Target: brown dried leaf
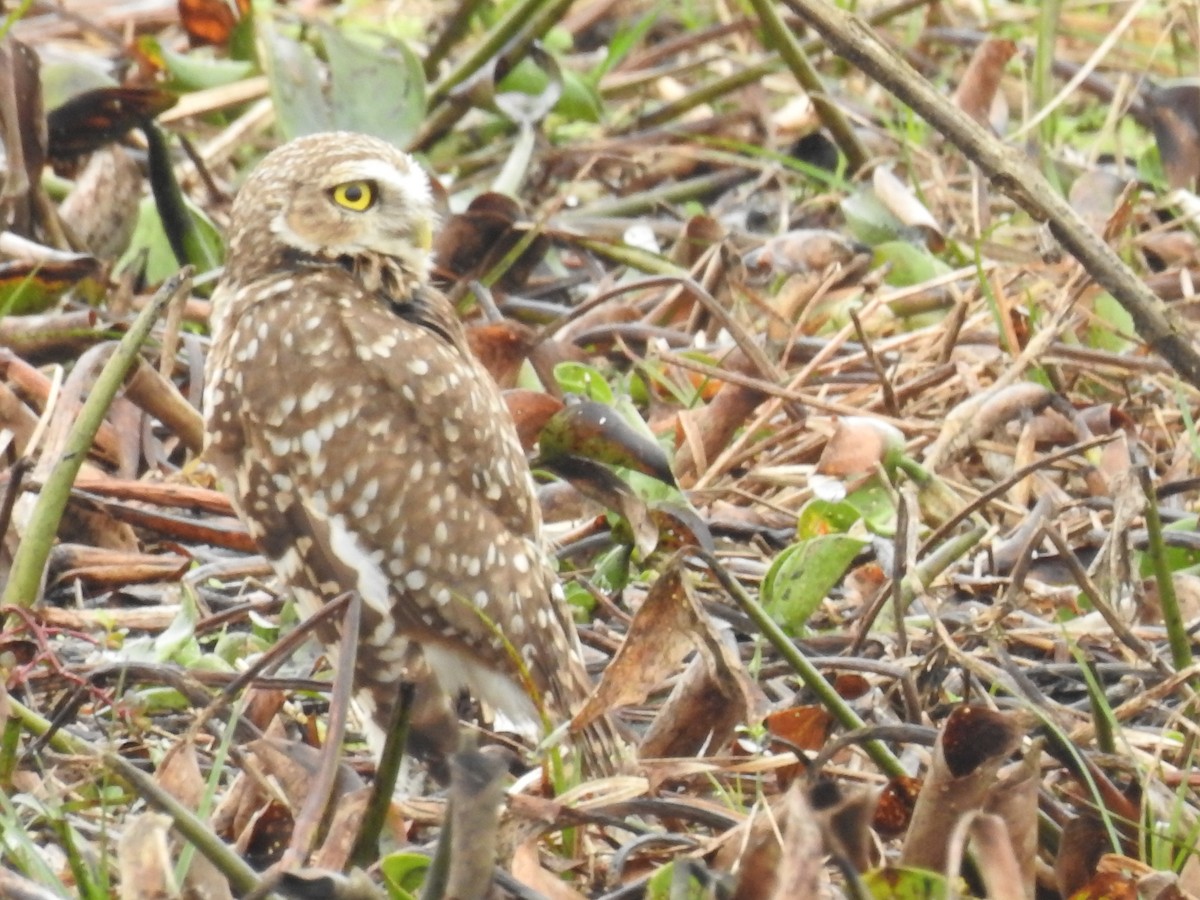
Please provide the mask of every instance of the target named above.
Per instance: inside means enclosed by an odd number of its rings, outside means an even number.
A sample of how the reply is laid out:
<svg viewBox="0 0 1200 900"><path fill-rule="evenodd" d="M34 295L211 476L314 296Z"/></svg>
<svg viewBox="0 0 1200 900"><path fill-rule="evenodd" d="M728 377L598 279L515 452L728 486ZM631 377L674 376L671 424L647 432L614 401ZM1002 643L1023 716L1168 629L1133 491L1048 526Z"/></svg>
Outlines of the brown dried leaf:
<svg viewBox="0 0 1200 900"><path fill-rule="evenodd" d="M707 631L699 637L701 651L684 672L647 730L639 747L639 754L644 757L696 757L703 751L711 754L720 753L734 737L737 727L759 718L759 712L766 704L765 698L744 668L735 648L727 645L711 627L711 620L706 620Z"/></svg>
<svg viewBox="0 0 1200 900"><path fill-rule="evenodd" d="M889 457L904 448L904 435L896 428L888 423L867 416L849 416L839 418L834 433L826 443L816 467L816 473L836 477L865 474L873 471Z"/></svg>
<svg viewBox="0 0 1200 900"><path fill-rule="evenodd" d="M205 790L205 781L200 769L194 746L190 740L182 740L174 745L165 757L154 778L164 790L189 809L198 809L202 802ZM187 870L182 887L183 897L202 897L211 900L232 900L232 894L228 882L212 862L198 853ZM176 839L172 842L178 846L180 840Z"/></svg>
<svg viewBox="0 0 1200 900"><path fill-rule="evenodd" d="M175 882L167 838L172 820L166 815L146 811L127 822L118 841L117 850L121 900L173 900L179 896Z"/></svg>
<svg viewBox="0 0 1200 900"><path fill-rule="evenodd" d="M901 864L940 871L945 869L949 851L946 836L962 815L981 808L994 788L996 774L1007 757L1020 745L1029 724L1021 714L998 712L984 707L960 706L951 713L944 724L936 742L933 761L918 799L901 854Z"/></svg>
<svg viewBox="0 0 1200 900"><path fill-rule="evenodd" d="M503 395L505 403L515 423L522 446L527 452L532 452L537 445L539 435L550 419L564 408L563 402L543 392L523 389L509 389Z"/></svg>
<svg viewBox="0 0 1200 900"><path fill-rule="evenodd" d="M466 330L468 344L475 355L502 388L513 388L522 365L535 345L535 332L527 326L511 320L505 320L501 322L471 325Z"/></svg>
<svg viewBox="0 0 1200 900"><path fill-rule="evenodd" d="M512 875L522 884L550 900L586 900L584 895L570 887L561 877L546 870L540 863L537 838L532 838L518 844L514 850L510 868Z"/></svg>
<svg viewBox="0 0 1200 900"><path fill-rule="evenodd" d="M436 271L439 278L449 282L476 279L484 275L507 255L526 235L529 226L521 221L523 214L520 203L503 194L488 191L474 198L464 213L450 217L437 236L435 244ZM523 286L550 246L549 238L540 234L529 244L496 285L502 291L513 291Z"/></svg>
<svg viewBox="0 0 1200 900"><path fill-rule="evenodd" d="M1190 79L1161 87L1151 86L1144 91L1144 102L1149 115L1162 162L1171 189L1194 190L1200 177L1200 85Z"/></svg>
<svg viewBox="0 0 1200 900"><path fill-rule="evenodd" d="M986 127L990 127L993 104L999 95L999 89L1005 66L1017 51L1016 43L1008 39L998 38L989 38L978 45L952 97L952 102L964 112Z"/></svg>
<svg viewBox="0 0 1200 900"><path fill-rule="evenodd" d="M771 712L765 719L764 723L769 733L802 750L820 750L828 739L832 723L832 716L822 706L801 706Z"/></svg>
<svg viewBox="0 0 1200 900"><path fill-rule="evenodd" d="M49 157L58 160L68 160L93 151L121 138L132 129L150 121L177 102L176 95L158 88L115 87L94 89L77 95L50 112L47 117Z"/></svg>
<svg viewBox="0 0 1200 900"><path fill-rule="evenodd" d="M180 19L192 46L209 45L224 47L228 45L239 20L250 12L251 0L179 0L178 7Z"/></svg>
<svg viewBox="0 0 1200 900"><path fill-rule="evenodd" d="M877 804L877 791L866 787L839 783L832 780L821 780L810 788L808 798L820 827L826 851L839 854L859 871L865 871L870 865L876 839L871 830L874 810Z"/></svg>
<svg viewBox="0 0 1200 900"><path fill-rule="evenodd" d="M581 728L606 711L621 706L642 702L666 677L675 674L679 664L694 647L694 636L707 616L694 596L683 571L677 564L657 579L634 616L624 640L586 705L577 712L572 722L572 731Z"/></svg>
<svg viewBox="0 0 1200 900"><path fill-rule="evenodd" d="M922 780L906 776L890 780L880 795L873 815L872 826L885 839L899 836L908 829L921 790Z"/></svg>
<svg viewBox="0 0 1200 900"><path fill-rule="evenodd" d="M371 788L363 788L352 792L341 798L334 808L333 815L324 841L308 862L313 869L336 871L344 871L349 861L372 793Z"/></svg>
<svg viewBox="0 0 1200 900"><path fill-rule="evenodd" d="M902 224L921 233L924 237L926 245L935 252L940 252L945 247L945 238L943 230L926 206L909 186L900 180L888 167L878 166L873 170L872 185L875 196Z"/></svg>
<svg viewBox="0 0 1200 900"><path fill-rule="evenodd" d="M820 896L824 850L822 837L801 782L797 780L771 811L759 812L749 824L750 833L745 842L745 850L736 861L739 877L731 900L792 900L798 898Z"/></svg>
<svg viewBox="0 0 1200 900"><path fill-rule="evenodd" d="M838 232L828 229L797 229L772 238L759 247L746 254L743 261L750 271L768 270L775 274L794 274L821 273L836 265L847 266L858 257L870 252L868 248Z"/></svg>
<svg viewBox="0 0 1200 900"><path fill-rule="evenodd" d="M98 151L91 156L76 180L75 186L59 208L59 215L81 246L100 259L113 260L119 257L129 245L137 220L142 179L140 169L132 156L116 144Z"/></svg>

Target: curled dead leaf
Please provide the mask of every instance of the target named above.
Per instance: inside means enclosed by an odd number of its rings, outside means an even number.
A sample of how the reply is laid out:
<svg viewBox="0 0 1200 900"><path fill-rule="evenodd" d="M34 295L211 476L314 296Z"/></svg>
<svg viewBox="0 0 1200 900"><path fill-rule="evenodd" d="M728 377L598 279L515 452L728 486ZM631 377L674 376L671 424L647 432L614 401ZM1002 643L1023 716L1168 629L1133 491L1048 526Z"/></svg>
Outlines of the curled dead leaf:
<svg viewBox="0 0 1200 900"><path fill-rule="evenodd" d="M150 121L177 102L176 94L157 88L114 87L91 90L75 96L50 112L47 117L48 137L48 153L51 158L64 160L83 155L121 138L132 129Z"/></svg>
<svg viewBox="0 0 1200 900"><path fill-rule="evenodd" d="M474 198L465 212L450 217L437 236L435 246L438 277L450 282L481 277L513 250L527 235L530 226L522 221L523 212L518 202L503 194L488 192ZM549 238L539 234L521 253L497 284L501 290L512 291L522 286L550 247Z"/></svg>
<svg viewBox="0 0 1200 900"><path fill-rule="evenodd" d="M952 98L955 105L984 126L991 126L994 104L1000 96L999 89L1005 66L1018 50L1013 40L1002 38L989 38L978 45Z"/></svg>
<svg viewBox="0 0 1200 900"><path fill-rule="evenodd" d="M543 459L552 460L567 456L580 457L635 470L656 478L670 485L676 484L669 460L660 446L642 431L632 427L616 409L594 401L571 403L550 418L542 430L538 441Z"/></svg>
<svg viewBox="0 0 1200 900"><path fill-rule="evenodd" d="M818 474L836 477L842 477L869 473L904 449L905 441L903 433L889 423L871 417L847 416L839 418L834 434L827 441L815 470Z"/></svg>

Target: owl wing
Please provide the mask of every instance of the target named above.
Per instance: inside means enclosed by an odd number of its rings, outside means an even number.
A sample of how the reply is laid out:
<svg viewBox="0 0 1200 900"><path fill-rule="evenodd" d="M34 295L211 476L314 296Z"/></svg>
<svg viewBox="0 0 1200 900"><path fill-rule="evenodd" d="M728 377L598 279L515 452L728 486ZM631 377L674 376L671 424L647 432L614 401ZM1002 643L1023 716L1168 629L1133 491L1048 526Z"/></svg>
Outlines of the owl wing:
<svg viewBox="0 0 1200 900"><path fill-rule="evenodd" d="M354 588L364 599L363 643L383 651L397 634L415 638L425 646L449 648L465 683L478 695L508 709L515 703L510 689L495 698L495 671L515 672L514 653L530 665L536 654L536 634L552 610L544 553L538 542L540 516L519 441L495 384L474 359L438 334L395 315L333 272L310 275L288 295L250 307L238 322L232 347L252 347L255 355L241 365L241 415L245 459L270 461L254 483L239 486L248 519L259 523L263 548L273 552L280 575L327 598ZM427 653L445 684L448 669Z"/></svg>

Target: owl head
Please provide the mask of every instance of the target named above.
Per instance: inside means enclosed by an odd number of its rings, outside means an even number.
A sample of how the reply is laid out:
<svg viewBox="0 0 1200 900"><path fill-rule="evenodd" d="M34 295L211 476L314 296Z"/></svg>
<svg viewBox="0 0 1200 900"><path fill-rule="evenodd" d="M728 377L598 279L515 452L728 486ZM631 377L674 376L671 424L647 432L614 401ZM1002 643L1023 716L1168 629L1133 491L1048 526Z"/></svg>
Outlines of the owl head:
<svg viewBox="0 0 1200 900"><path fill-rule="evenodd" d="M371 254L393 258L412 275L422 277L427 273L435 214L429 180L412 157L380 139L358 133L338 132L305 136L289 142L267 155L244 183L232 208L230 232L231 258L250 264L272 265L273 249L323 260L351 260Z"/></svg>

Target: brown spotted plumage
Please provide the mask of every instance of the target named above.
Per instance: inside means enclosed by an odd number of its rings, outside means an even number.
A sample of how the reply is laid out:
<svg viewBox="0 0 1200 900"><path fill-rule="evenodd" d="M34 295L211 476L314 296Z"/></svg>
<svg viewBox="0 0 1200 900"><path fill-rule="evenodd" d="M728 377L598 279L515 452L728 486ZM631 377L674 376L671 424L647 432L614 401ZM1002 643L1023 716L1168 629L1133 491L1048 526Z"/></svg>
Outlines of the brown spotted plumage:
<svg viewBox="0 0 1200 900"><path fill-rule="evenodd" d="M246 182L233 206L228 263L213 300L213 338L205 389L209 457L221 474L250 533L307 612L346 590L358 591L363 603L355 689L375 751L379 749L411 641L418 644L444 691L464 687L520 724L541 721L530 687L556 725L572 716L590 692L578 639L542 540L540 512L526 459L495 383L468 350L460 324L448 302L428 284L429 238L434 217L428 180L410 157L378 139L338 132L297 139L268 155ZM603 718L581 734L585 760L593 772L615 766L613 726Z"/></svg>

